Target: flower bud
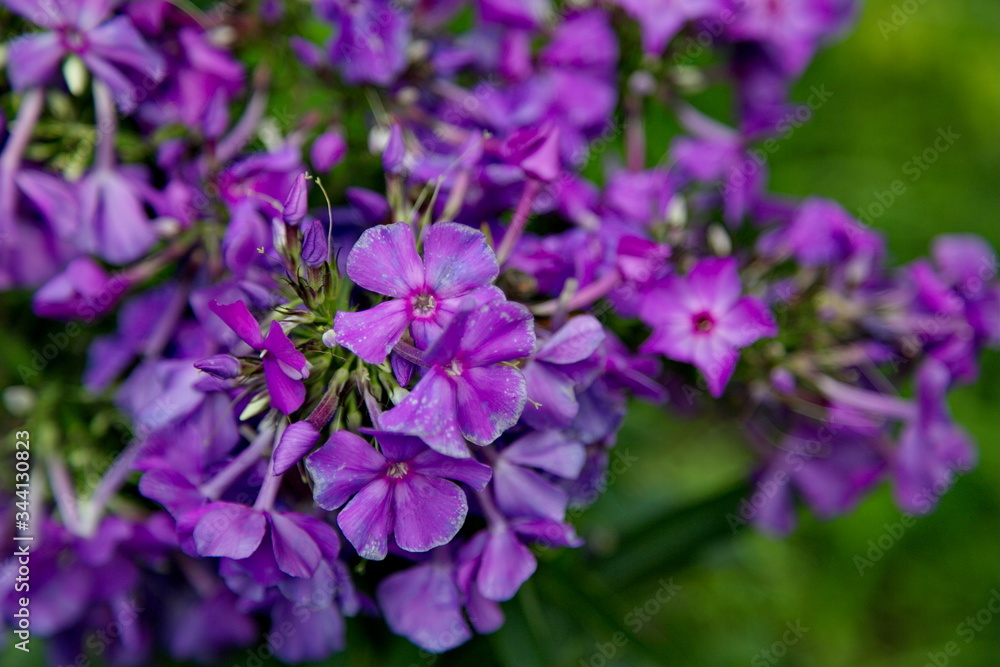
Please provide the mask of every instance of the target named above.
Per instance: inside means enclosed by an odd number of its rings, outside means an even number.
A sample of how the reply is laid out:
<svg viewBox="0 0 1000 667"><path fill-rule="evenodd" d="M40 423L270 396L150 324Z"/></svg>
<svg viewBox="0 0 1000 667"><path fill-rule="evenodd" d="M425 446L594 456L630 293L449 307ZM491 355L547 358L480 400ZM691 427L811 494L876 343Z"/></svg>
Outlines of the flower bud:
<svg viewBox="0 0 1000 667"><path fill-rule="evenodd" d="M313 268L321 266L328 260L329 255L326 235L326 231L323 224L318 220L314 219L308 225L304 234L302 245L302 261L308 267Z"/></svg>
<svg viewBox="0 0 1000 667"><path fill-rule="evenodd" d="M341 133L335 130L331 130L322 134L314 141L310 150L310 160L315 169L319 172L327 172L342 161L347 151L346 143Z"/></svg>
<svg viewBox="0 0 1000 667"><path fill-rule="evenodd" d="M291 468L316 445L319 438L319 431L315 426L307 421L300 421L292 424L285 429L273 453L273 468L275 476L282 474Z"/></svg>
<svg viewBox="0 0 1000 667"><path fill-rule="evenodd" d="M234 378L238 376L240 372L240 362L233 356L226 354L219 354L202 359L194 363L195 368L219 379L225 380Z"/></svg>

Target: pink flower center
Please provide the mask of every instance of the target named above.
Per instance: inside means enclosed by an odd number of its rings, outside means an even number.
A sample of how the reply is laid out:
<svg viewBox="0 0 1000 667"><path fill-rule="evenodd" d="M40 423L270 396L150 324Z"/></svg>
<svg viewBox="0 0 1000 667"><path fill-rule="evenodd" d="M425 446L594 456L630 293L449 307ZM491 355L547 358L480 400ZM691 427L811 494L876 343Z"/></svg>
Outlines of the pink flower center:
<svg viewBox="0 0 1000 667"><path fill-rule="evenodd" d="M418 317L430 317L434 312L436 308L436 302L433 294L427 293L422 293L415 296L411 299L411 303L414 313Z"/></svg>
<svg viewBox="0 0 1000 667"><path fill-rule="evenodd" d="M408 471L408 465L404 462L391 463L387 473L388 476L394 479L400 479L407 475Z"/></svg>
<svg viewBox="0 0 1000 667"><path fill-rule="evenodd" d="M692 321L693 330L697 333L707 333L711 331L715 324L714 318L707 312L703 311L693 316Z"/></svg>
<svg viewBox="0 0 1000 667"><path fill-rule="evenodd" d="M61 38L66 49L70 51L78 54L84 51L87 45L87 40L84 34L74 29L65 29Z"/></svg>

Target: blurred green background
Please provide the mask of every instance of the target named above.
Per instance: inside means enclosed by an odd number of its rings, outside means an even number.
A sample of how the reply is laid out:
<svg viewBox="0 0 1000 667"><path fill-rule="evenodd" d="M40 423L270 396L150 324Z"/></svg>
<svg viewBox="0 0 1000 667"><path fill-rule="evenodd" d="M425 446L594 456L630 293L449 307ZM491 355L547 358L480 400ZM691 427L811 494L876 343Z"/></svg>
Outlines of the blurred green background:
<svg viewBox="0 0 1000 667"><path fill-rule="evenodd" d="M611 480L606 495L575 520L589 543L584 549L540 554L540 571L505 608L509 620L503 629L444 656L424 655L403 640L389 641L376 622L350 622L349 653L331 658L328 665L592 665L749 665L855 666L992 665L1000 652L1000 618L992 620L967 643L959 625L985 608L998 586L998 414L1000 354L987 354L979 383L954 393L952 410L980 444L981 460L976 470L959 480L934 513L901 530L885 528L902 519L884 486L851 515L824 524L806 516L790 539L772 540L744 527L733 533L723 517L735 505L749 460L732 427L715 421L675 421L649 406L635 406L619 437L619 450L635 460ZM857 28L842 41L821 52L798 85L795 99L805 101L812 86L824 86L834 94L769 157L772 191L797 196L816 194L836 199L855 215L869 208L894 180L902 179L908 188L872 225L886 233L894 263L905 262L924 253L937 232L979 232L999 248L1000 86L1000 8L995 0L873 0L865 4ZM904 164L932 145L940 129L951 129L960 138L913 182ZM880 540L893 544L860 575L855 562ZM26 663L8 651L1 662L10 667ZM955 656L944 655L950 641L961 651ZM243 652L227 664L249 664ZM667 133L651 126L650 138Z"/></svg>

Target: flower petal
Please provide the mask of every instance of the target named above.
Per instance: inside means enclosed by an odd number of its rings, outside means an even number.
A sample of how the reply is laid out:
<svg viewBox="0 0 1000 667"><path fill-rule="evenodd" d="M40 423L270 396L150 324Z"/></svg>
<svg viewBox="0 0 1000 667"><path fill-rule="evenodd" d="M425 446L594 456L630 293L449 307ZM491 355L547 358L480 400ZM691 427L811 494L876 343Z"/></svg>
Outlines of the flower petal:
<svg viewBox="0 0 1000 667"><path fill-rule="evenodd" d="M342 430L335 432L329 440L306 459L306 468L314 483L313 493L315 502L324 509L333 510L344 504L350 497L381 476L386 467L386 462L383 456L365 440L350 432Z"/></svg>
<svg viewBox="0 0 1000 667"><path fill-rule="evenodd" d="M387 554L388 546L388 536L393 524L392 495L393 491L391 482L385 478L379 478L363 488L345 507L338 516L338 523L344 535L355 548L361 557L370 560L383 560Z"/></svg>
<svg viewBox="0 0 1000 667"><path fill-rule="evenodd" d="M281 366L281 362L272 354L266 354L262 361L266 383L270 397L271 405L286 415L293 413L305 402L306 390L303 381L289 377Z"/></svg>
<svg viewBox="0 0 1000 667"><path fill-rule="evenodd" d="M225 557L238 560L247 558L255 551L262 540L266 531L266 520L263 514L248 506L235 503L219 502L202 514L192 534L199 554L204 557Z"/></svg>
<svg viewBox="0 0 1000 667"><path fill-rule="evenodd" d="M558 330L543 344L537 354L536 359L555 364L569 364L579 362L591 356L605 338L604 328L597 319L590 315L581 315L571 319Z"/></svg>
<svg viewBox="0 0 1000 667"><path fill-rule="evenodd" d="M717 322L712 334L717 335L735 347L740 348L750 345L761 338L772 337L778 334L777 326L767 306L760 300L755 297L744 297L738 301L734 307Z"/></svg>
<svg viewBox="0 0 1000 667"><path fill-rule="evenodd" d="M451 379L441 371L431 368L401 403L381 416L381 426L386 430L418 436L433 449L445 455L463 458L470 456L456 417L456 406L455 389Z"/></svg>
<svg viewBox="0 0 1000 667"><path fill-rule="evenodd" d="M462 224L444 222L431 225L424 240L424 258L427 284L437 296L443 299L455 297L492 282L498 275L499 271L495 255L482 232Z"/></svg>
<svg viewBox="0 0 1000 667"><path fill-rule="evenodd" d="M13 89L22 90L43 84L55 74L59 64L65 53L58 35L53 31L39 34L30 34L15 39L8 45L8 57L7 72Z"/></svg>
<svg viewBox="0 0 1000 667"><path fill-rule="evenodd" d="M245 342L256 350L263 350L264 340L259 325L242 300L227 304L220 304L213 299L208 305L210 311L216 315Z"/></svg>
<svg viewBox="0 0 1000 667"><path fill-rule="evenodd" d="M355 353L366 362L374 364L381 364L403 335L410 321L405 301L399 300L390 300L364 311L353 312L341 311L336 313L334 326L339 344Z"/></svg>
<svg viewBox="0 0 1000 667"><path fill-rule="evenodd" d="M395 541L401 549L412 552L423 552L451 541L464 523L468 509L465 493L454 483L435 477L418 474L410 474L397 482L393 497Z"/></svg>
<svg viewBox="0 0 1000 667"><path fill-rule="evenodd" d="M398 298L409 296L424 286L424 269L416 250L412 227L408 223L400 222L387 225L379 225L366 230L353 247L347 260L347 272L352 281L368 290Z"/></svg>
<svg viewBox="0 0 1000 667"><path fill-rule="evenodd" d="M721 313L729 310L737 301L742 291L742 286L737 271L736 259L731 258L710 258L699 261L687 276L687 283L693 297L693 301L703 309Z"/></svg>
<svg viewBox="0 0 1000 667"><path fill-rule="evenodd" d="M511 302L490 302L477 308L470 317L466 325L460 348L469 364L477 366L486 366L525 357L531 353L535 345L534 318L524 306Z"/></svg>
<svg viewBox="0 0 1000 667"><path fill-rule="evenodd" d="M506 528L491 533L485 545L476 582L479 589L483 596L494 601L503 601L511 599L522 585L534 572L537 566L537 561L528 548L519 541L512 530Z"/></svg>
<svg viewBox="0 0 1000 667"><path fill-rule="evenodd" d="M275 558L281 570L292 577L311 577L315 572L321 560L320 550L310 534L289 519L278 513L272 512L267 515L271 525L272 532L271 537Z"/></svg>
<svg viewBox="0 0 1000 667"><path fill-rule="evenodd" d="M494 366L485 368L468 368L455 380L455 393L457 404L457 415L462 434L469 440L478 445L489 445L505 431L515 425L523 410L526 400L525 378L519 370L508 366Z"/></svg>
<svg viewBox="0 0 1000 667"><path fill-rule="evenodd" d="M472 634L462 614L460 594L449 567L431 561L396 573L383 580L379 585L376 593L380 608L390 629L395 633L403 636L429 652L439 653L455 647L467 641Z"/></svg>
<svg viewBox="0 0 1000 667"><path fill-rule="evenodd" d="M289 367L294 372L301 375L297 378L286 370L286 374L295 379L300 379L308 376L308 363L304 355L298 351L281 326L277 321L271 321L268 334L264 341L263 347L267 350L281 362Z"/></svg>

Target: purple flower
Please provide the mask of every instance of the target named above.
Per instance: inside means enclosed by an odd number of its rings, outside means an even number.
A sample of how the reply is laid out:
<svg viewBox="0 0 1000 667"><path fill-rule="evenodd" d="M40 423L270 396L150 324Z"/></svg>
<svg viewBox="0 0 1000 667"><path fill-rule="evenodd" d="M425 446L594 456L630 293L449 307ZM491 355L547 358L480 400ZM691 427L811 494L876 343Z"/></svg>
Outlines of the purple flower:
<svg viewBox="0 0 1000 667"><path fill-rule="evenodd" d="M143 256L156 242L157 237L145 209L146 198L141 184L145 177L141 170L124 167L115 168L100 166L93 170L79 183L78 190L80 221L76 244L82 251L97 255L109 263L120 265L129 263Z"/></svg>
<svg viewBox="0 0 1000 667"><path fill-rule="evenodd" d="M290 424L282 433L278 443L275 447L273 454L273 474L281 475L293 466L315 446L320 436L319 431L315 425L307 420Z"/></svg>
<svg viewBox="0 0 1000 667"><path fill-rule="evenodd" d="M305 387L302 380L309 376L309 365L303 354L297 350L277 321L272 321L266 339L262 334L258 324L242 301L224 305L213 300L209 305L210 310L226 323L242 341L261 353L265 377L272 404L284 414L290 414L301 406L305 398Z"/></svg>
<svg viewBox="0 0 1000 667"><path fill-rule="evenodd" d="M113 308L130 284L124 276L110 276L97 263L86 257L81 257L71 261L64 270L52 278L35 293L32 300L32 310L40 316L60 320L80 319L89 322Z"/></svg>
<svg viewBox="0 0 1000 667"><path fill-rule="evenodd" d="M332 510L347 504L338 516L338 525L362 558L384 560L388 550L388 538L391 534L401 550L421 552L449 543L464 523L468 508L466 497L461 488L449 480L461 481L481 491L490 479L491 468L472 460L460 460L445 456L429 449L418 438L379 431L365 431L375 437L381 447L380 452L358 436L346 431L338 431L318 450L308 457L306 467L315 483L314 496L316 503L325 509Z"/></svg>
<svg viewBox="0 0 1000 667"><path fill-rule="evenodd" d="M524 369L528 397L530 401L522 413L522 420L534 429L565 428L571 423L579 408L576 398L576 389L586 385L600 369L600 358L593 358L605 336L603 328L597 319L589 315L582 315L572 319L545 340Z"/></svg>
<svg viewBox="0 0 1000 667"><path fill-rule="evenodd" d="M310 161L317 170L322 173L327 172L335 166L340 163L347 151L347 145L341 133L335 130L330 130L318 136L311 146L310 153Z"/></svg>
<svg viewBox="0 0 1000 667"><path fill-rule="evenodd" d="M320 9L326 17L339 25L339 31L330 46L331 59L342 68L345 80L351 83L372 83L380 85L388 85L405 69L407 62L406 50L410 40L411 13L387 0L361 0L349 2L342 0L323 0L320 4Z"/></svg>
<svg viewBox="0 0 1000 667"><path fill-rule="evenodd" d="M929 357L919 368L916 378L916 409L901 433L899 443L890 462L894 484L894 497L900 508L909 513L926 513L932 509L941 495L950 487L956 472L964 472L971 469L976 459L975 450L967 433L954 423L948 410L946 393L952 380L947 368L935 359Z"/></svg>
<svg viewBox="0 0 1000 667"><path fill-rule="evenodd" d="M149 47L127 16L117 16L109 20L113 4L104 0L20 0L6 3L11 10L50 31L26 35L10 43L8 70L12 86L17 90L43 85L55 74L62 59L74 53L86 64L95 77L103 81L112 91L119 107L124 111L131 111L136 105L135 84L129 79L129 73L147 77L155 83L160 81L166 72L163 58Z"/></svg>
<svg viewBox="0 0 1000 667"><path fill-rule="evenodd" d="M250 559L260 549L271 551L280 571L291 577L307 578L313 575L323 559L333 560L339 550L339 539L330 525L313 518L292 512L286 513L259 510L246 505L228 502L215 502L193 511L195 522L193 537L198 554L204 557L220 557L238 560ZM270 532L270 544L266 544L265 537Z"/></svg>
<svg viewBox="0 0 1000 667"><path fill-rule="evenodd" d="M456 584L453 565L448 560L436 559L387 576L379 585L376 595L386 623L393 632L404 637L429 652L440 653L459 646L471 638L472 633L462 613L463 601L461 592ZM477 618L470 614L470 619L475 623Z"/></svg>
<svg viewBox="0 0 1000 667"><path fill-rule="evenodd" d="M777 327L768 309L759 299L749 296L740 298L742 289L735 260L731 258L719 259L712 258L700 260L686 277L668 276L645 299L640 309L640 317L654 328L652 335L642 346L643 351L656 352L675 360L694 364L707 379L710 394L720 397L735 368L740 348L747 347L759 339L776 335Z"/></svg>
<svg viewBox="0 0 1000 667"><path fill-rule="evenodd" d="M464 225L453 223L436 223L429 228L423 243L424 260L417 253L412 227L407 222L373 227L365 231L352 250L347 261L347 275L362 288L394 298L365 311L336 313L335 326L339 343L370 363L381 363L404 334L409 326L416 345L423 349L439 336L450 318L456 313L464 297L495 298L499 291L488 286L498 275L497 259L482 233Z"/></svg>
<svg viewBox="0 0 1000 667"><path fill-rule="evenodd" d="M494 462L493 488L498 508L508 517L526 517L559 521L564 518L569 498L567 493L533 469L540 470L555 476L570 480L578 477L583 469L586 458L585 449L580 442L575 441L562 431L549 430L531 432L504 448Z"/></svg>
<svg viewBox="0 0 1000 667"><path fill-rule="evenodd" d="M405 399L382 416L382 426L387 430L417 435L438 452L457 457L469 457L465 439L482 446L489 444L517 422L526 401L525 380L520 370L504 363L525 357L531 352L535 342L531 313L521 305L497 300L459 312L423 358L429 369Z"/></svg>

